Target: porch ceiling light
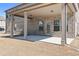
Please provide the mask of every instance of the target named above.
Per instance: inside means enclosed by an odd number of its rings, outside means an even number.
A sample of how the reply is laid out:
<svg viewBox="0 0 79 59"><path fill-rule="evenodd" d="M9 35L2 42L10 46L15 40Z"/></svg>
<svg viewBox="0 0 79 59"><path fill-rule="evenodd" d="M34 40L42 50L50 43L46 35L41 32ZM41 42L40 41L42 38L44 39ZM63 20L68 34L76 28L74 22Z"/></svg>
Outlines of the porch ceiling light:
<svg viewBox="0 0 79 59"><path fill-rule="evenodd" d="M50 12L54 12L52 9Z"/></svg>

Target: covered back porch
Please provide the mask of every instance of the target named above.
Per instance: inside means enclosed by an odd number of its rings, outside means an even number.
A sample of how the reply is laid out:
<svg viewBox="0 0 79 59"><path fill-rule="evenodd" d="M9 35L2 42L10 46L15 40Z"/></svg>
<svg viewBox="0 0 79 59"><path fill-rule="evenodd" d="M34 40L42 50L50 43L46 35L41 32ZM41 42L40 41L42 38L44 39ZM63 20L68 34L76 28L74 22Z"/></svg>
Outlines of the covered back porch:
<svg viewBox="0 0 79 59"><path fill-rule="evenodd" d="M51 38L47 39L41 41L45 41L49 42L48 41L52 42L56 41L60 43L57 44L66 44L68 40L69 43L70 38L69 40L65 38L68 36L69 36L67 30L67 20L69 16L71 20L73 18L75 21L75 16L74 16L77 11L77 5L73 4L66 4L68 3L60 4L49 3L47 4L25 4L18 6L16 7L18 8L14 8L6 11L6 12L8 16L7 20L8 19L10 19L10 36L13 37L14 33L14 16L16 16L24 18L23 22L24 20L23 29L23 35L25 36L19 38L28 39L35 40L33 39L38 40L40 39L38 38L40 37L41 39L44 37L40 36L42 37L39 36L28 36L29 32L31 34L35 34L38 35L36 34L40 35L40 34L43 35L49 35L54 37L49 37ZM59 24L56 24L56 26L52 25L54 24L53 20L57 19L56 18L61 20L60 26L59 29L55 27L58 27ZM39 25L35 24L35 23L33 24L32 24L34 19L40 22L37 22L38 24ZM72 34L74 34L71 36L75 36L74 32L75 32L75 30ZM73 28L75 28L75 25L73 25ZM45 38L48 38L48 36L45 36ZM37 37L38 39L35 39L35 37ZM7 32L7 28L6 26L6 30ZM29 24L30 22L31 24L31 25ZM34 27L34 24L36 25ZM55 37L54 35L55 33ZM54 27L56 28L53 28ZM54 31L55 30L57 31ZM32 33L31 32L32 30ZM29 37L31 38L28 38ZM57 38L58 37L60 38Z"/></svg>

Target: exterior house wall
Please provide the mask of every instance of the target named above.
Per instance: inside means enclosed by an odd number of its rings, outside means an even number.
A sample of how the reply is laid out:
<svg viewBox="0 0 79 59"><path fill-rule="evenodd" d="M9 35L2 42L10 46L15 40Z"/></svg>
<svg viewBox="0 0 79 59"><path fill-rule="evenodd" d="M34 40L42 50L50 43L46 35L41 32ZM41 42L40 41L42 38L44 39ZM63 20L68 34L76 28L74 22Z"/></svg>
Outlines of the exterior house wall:
<svg viewBox="0 0 79 59"><path fill-rule="evenodd" d="M7 17L6 20L6 28L7 26L6 30L7 28L7 33L10 33L10 21L11 21L9 17Z"/></svg>
<svg viewBox="0 0 79 59"><path fill-rule="evenodd" d="M74 20L75 24L75 38L78 34L79 36L79 12L78 10L75 14L75 22Z"/></svg>
<svg viewBox="0 0 79 59"><path fill-rule="evenodd" d="M36 34L44 35L48 35L57 37L61 37L62 35L61 26L60 28L60 31L54 31L54 20L57 20L55 19L59 17L41 17L37 16L32 19L28 19L27 30L28 34L33 34L38 35ZM14 19L15 19L14 24L15 22L14 29L14 33L23 34L24 20L24 18L19 17L15 16ZM67 37L74 37L74 29L75 31L74 26L74 17L70 17L68 20L68 28ZM40 20L44 22L44 32L42 33L40 33L39 28L39 24L38 23ZM47 24L51 25L50 26L50 33L47 33ZM10 22L8 19L8 31L11 31L9 30L10 26ZM59 22L61 22L60 25L60 27L62 23L62 21ZM62 19L60 18L59 18L60 20Z"/></svg>
<svg viewBox="0 0 79 59"><path fill-rule="evenodd" d="M74 20L75 20L73 16L72 16L70 17L69 17L67 22L68 24L68 30L66 35L68 36L66 37L74 37L74 30L75 32L74 25ZM61 37L62 35L62 27L61 29L62 25L62 22L60 17L60 31L53 31L52 35L53 33L53 36L57 37ZM53 21L54 23L55 18Z"/></svg>
<svg viewBox="0 0 79 59"><path fill-rule="evenodd" d="M15 22L14 28L14 32L17 34L21 34L22 31L23 33L24 22L24 18L19 17L15 16L14 19L14 24Z"/></svg>
<svg viewBox="0 0 79 59"><path fill-rule="evenodd" d="M74 26L75 28L74 24L75 20L74 16L70 16L72 17L69 17L68 22L68 28L67 37L74 37L74 30L75 32Z"/></svg>
<svg viewBox="0 0 79 59"><path fill-rule="evenodd" d="M45 17L38 17L38 16L37 17L34 17L34 19L30 20L29 18L28 22L29 24L28 24L28 32L29 34L40 34L40 35L45 35L45 34L48 34L46 33L47 31L46 30L47 28L44 27L44 31L42 33L39 31L39 21L43 21L44 22L44 26L48 25L46 24L46 22L49 23L51 22L51 20L48 20ZM46 32L45 32L46 31Z"/></svg>
<svg viewBox="0 0 79 59"><path fill-rule="evenodd" d="M14 29L13 30L16 35L16 33L19 34L23 31L24 24L23 26L24 22L24 18L19 17L15 16L14 17ZM10 16L7 20L7 32L10 33L10 20L11 22L10 18Z"/></svg>

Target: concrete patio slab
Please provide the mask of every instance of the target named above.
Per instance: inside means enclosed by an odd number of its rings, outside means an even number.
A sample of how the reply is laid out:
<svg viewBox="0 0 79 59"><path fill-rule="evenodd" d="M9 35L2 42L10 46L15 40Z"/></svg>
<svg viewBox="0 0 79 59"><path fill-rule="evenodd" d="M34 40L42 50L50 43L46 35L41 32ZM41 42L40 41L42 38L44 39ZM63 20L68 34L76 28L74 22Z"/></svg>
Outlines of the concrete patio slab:
<svg viewBox="0 0 79 59"><path fill-rule="evenodd" d="M51 43L57 44L61 44L61 37L54 37L46 36L34 35L28 35L26 39L27 40L36 41L34 42L39 41ZM70 44L74 39L75 38L67 38L67 44ZM15 38L24 39L24 37L23 36L19 36Z"/></svg>

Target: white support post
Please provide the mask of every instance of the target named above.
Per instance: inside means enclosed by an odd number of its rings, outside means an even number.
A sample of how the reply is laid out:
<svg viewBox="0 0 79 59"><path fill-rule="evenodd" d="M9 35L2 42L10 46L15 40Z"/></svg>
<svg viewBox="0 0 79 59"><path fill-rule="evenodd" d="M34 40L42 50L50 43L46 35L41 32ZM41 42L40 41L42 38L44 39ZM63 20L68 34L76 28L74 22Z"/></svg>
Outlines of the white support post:
<svg viewBox="0 0 79 59"><path fill-rule="evenodd" d="M7 33L7 22L8 18L7 15L8 16L6 12L6 17L5 24L5 33Z"/></svg>
<svg viewBox="0 0 79 59"><path fill-rule="evenodd" d="M62 12L61 16L62 22L62 38L61 43L62 45L66 44L66 33L67 27L66 29L67 25L66 27L67 17L67 4L65 3L63 4L62 5Z"/></svg>
<svg viewBox="0 0 79 59"><path fill-rule="evenodd" d="M11 15L9 16L11 21L10 22L10 37L13 37L13 22L14 18L13 15Z"/></svg>
<svg viewBox="0 0 79 59"><path fill-rule="evenodd" d="M27 19L28 21L27 16L27 12L24 12L24 39L27 39Z"/></svg>

